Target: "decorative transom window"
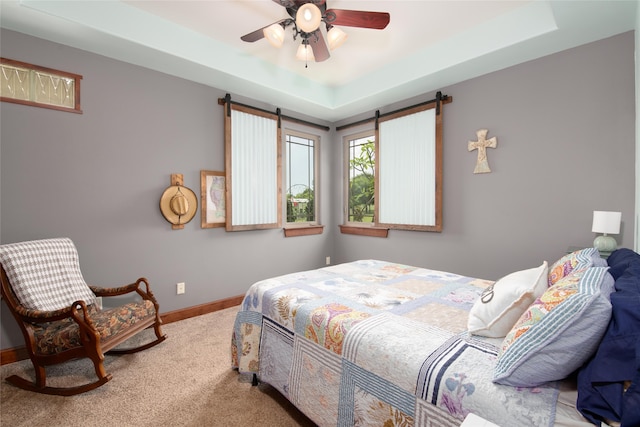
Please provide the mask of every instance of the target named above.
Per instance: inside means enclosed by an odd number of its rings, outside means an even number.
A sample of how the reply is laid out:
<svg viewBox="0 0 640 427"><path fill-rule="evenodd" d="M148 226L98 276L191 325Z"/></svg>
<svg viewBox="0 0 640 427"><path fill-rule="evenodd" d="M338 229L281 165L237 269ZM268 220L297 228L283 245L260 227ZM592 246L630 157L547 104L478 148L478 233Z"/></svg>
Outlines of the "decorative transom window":
<svg viewBox="0 0 640 427"><path fill-rule="evenodd" d="M0 99L4 102L8 102L78 113L82 113L80 105L80 81L83 76L11 60L0 57Z"/></svg>

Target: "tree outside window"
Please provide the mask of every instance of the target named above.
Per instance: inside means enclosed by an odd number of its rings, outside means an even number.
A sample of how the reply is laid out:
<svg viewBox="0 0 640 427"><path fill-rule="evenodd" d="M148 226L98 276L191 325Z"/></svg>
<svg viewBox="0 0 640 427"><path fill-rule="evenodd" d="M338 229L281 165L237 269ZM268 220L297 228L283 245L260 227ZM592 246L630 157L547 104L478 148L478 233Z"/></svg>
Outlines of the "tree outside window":
<svg viewBox="0 0 640 427"><path fill-rule="evenodd" d="M375 223L375 188L374 184L375 178L375 138L372 134L365 136L361 136L348 140L348 218L347 222L366 223L372 224Z"/></svg>

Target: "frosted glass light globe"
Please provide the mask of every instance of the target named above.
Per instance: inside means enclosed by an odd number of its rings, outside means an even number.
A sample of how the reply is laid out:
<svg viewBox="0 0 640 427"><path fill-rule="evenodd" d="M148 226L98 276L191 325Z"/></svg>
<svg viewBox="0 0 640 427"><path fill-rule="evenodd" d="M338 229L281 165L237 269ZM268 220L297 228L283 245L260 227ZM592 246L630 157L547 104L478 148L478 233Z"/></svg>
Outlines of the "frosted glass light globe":
<svg viewBox="0 0 640 427"><path fill-rule="evenodd" d="M302 31L306 33L311 33L318 29L322 18L322 14L319 8L314 4L310 3L306 3L300 7L297 11L296 16L296 26Z"/></svg>

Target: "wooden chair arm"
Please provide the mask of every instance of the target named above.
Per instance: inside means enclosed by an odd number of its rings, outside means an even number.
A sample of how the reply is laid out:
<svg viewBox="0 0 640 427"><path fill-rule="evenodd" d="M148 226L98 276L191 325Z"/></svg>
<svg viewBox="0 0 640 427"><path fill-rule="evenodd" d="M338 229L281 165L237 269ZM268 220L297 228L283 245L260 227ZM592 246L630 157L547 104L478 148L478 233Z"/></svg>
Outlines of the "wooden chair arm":
<svg viewBox="0 0 640 427"><path fill-rule="evenodd" d="M86 303L83 301L75 301L70 307L66 307L58 310L51 311L47 311L32 309L28 309L21 305L15 306L16 312L22 316L24 321L37 324L61 320L69 318L76 318L78 315L78 306L82 309L84 318L89 319Z"/></svg>
<svg viewBox="0 0 640 427"><path fill-rule="evenodd" d="M28 309L20 305L15 307L15 311L24 318L22 319L31 323L42 323L61 320L67 318L71 317L71 307L65 307L65 308L53 311L46 311L34 309Z"/></svg>
<svg viewBox="0 0 640 427"><path fill-rule="evenodd" d="M155 304L155 299L151 291L149 281L143 277L138 279L135 283L113 288L105 288L91 285L89 286L96 296L100 297L103 296L107 297L127 294L132 292L136 292L144 299L153 301ZM143 283L144 285L144 289L140 288Z"/></svg>
<svg viewBox="0 0 640 427"><path fill-rule="evenodd" d="M71 307L71 315L76 323L79 325L80 329L86 333L91 333L98 336L98 334L92 321L89 315L86 303L80 300L73 303ZM81 309L82 315L78 312L78 307L82 308Z"/></svg>
<svg viewBox="0 0 640 427"><path fill-rule="evenodd" d="M119 287L107 288L97 286L89 285L90 288L95 295L99 297L108 297L113 296L124 295L133 292L138 288L139 284L138 282L130 284L124 285Z"/></svg>

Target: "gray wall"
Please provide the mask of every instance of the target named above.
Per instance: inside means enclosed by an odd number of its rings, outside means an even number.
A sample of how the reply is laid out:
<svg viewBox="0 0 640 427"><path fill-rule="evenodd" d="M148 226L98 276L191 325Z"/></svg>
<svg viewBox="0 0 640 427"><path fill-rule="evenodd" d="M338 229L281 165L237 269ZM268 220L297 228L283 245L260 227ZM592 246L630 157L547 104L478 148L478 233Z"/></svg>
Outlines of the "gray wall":
<svg viewBox="0 0 640 427"><path fill-rule="evenodd" d="M331 253L329 234L284 239L282 229L226 233L223 228L200 229L200 213L182 230L174 231L159 211L159 200L173 173L183 173L185 185L200 195L200 169L224 171L223 108L216 102L226 92L153 71L14 32L1 30L1 56L83 75L81 90L83 115L1 102L1 147L2 221L0 242L4 243L60 236L69 236L78 247L83 273L88 282L105 286L129 283L144 275L150 280L162 313L243 294L250 284L260 279L293 271L320 267ZM22 339L6 306L2 303L2 349L22 345ZM328 132L284 122L285 126L321 135L321 144L328 144ZM320 186L320 198L329 199L327 179L325 174ZM186 294L176 295L176 282L186 282ZM329 164L328 150L321 153L321 162ZM320 213L321 217L329 217L328 202ZM251 100L256 107L276 109ZM249 100L232 97L241 103Z"/></svg>
<svg viewBox="0 0 640 427"><path fill-rule="evenodd" d="M597 210L622 211L621 235L617 236L618 246L634 248L635 140L634 50L634 33L629 32L443 88L442 92L453 97L453 102L444 107L443 233L422 233L391 230L387 239L373 239L343 234L335 240L336 260L341 262L365 258L379 258L490 279L496 279L517 269L538 266L544 260L554 262L571 246L591 246L595 235L591 233L592 211ZM491 174L473 174L478 152L467 152L467 141L476 139L476 129L489 129L488 137L497 136L497 149L487 149ZM404 106L434 98L432 93L405 101ZM339 162L341 154L334 151L334 163ZM339 215L340 206L335 205L334 214ZM380 110L386 112L401 105Z"/></svg>
<svg viewBox="0 0 640 427"><path fill-rule="evenodd" d="M198 216L182 230L174 232L158 211L158 200L173 173L184 173L185 184L199 194L200 169L224 170L222 107L216 104L223 91L10 31L1 30L1 56L84 75L82 86L82 116L1 102L0 239L2 243L59 236L70 236L78 246L84 275L89 282L102 285L126 284L141 276L149 277L163 313L242 294L256 280L297 270L318 268L329 254L334 263L361 258L380 258L490 279L561 256L568 246L590 246L594 236L590 231L592 210L622 210L624 227L618 241L621 246L633 246L635 131L633 33L621 35L441 89L454 100L445 107L444 138L444 228L442 233L391 231L388 239L341 235L337 226L341 221L342 134L290 125L321 136L321 222L327 227L322 235L284 239L282 229L226 233L223 229L200 229ZM467 152L467 141L482 127L498 138L498 148L488 150L492 174L473 175L476 153ZM0 349L23 345L16 327L3 302ZM390 107L373 106L370 115L379 108L384 112L432 98L434 94L425 94ZM187 294L175 296L175 282L186 281ZM234 97L238 101L273 110L277 107ZM314 121L295 112L282 113ZM343 124L361 118L346 118Z"/></svg>

